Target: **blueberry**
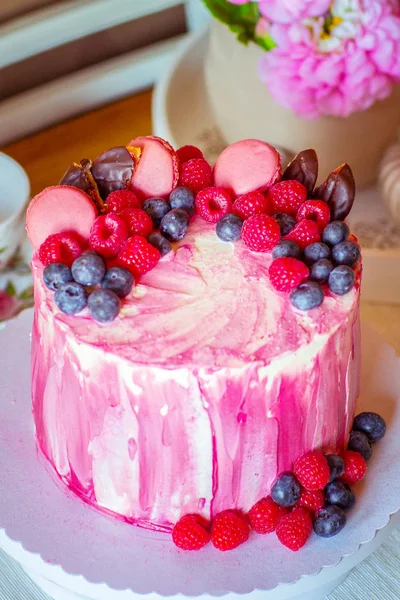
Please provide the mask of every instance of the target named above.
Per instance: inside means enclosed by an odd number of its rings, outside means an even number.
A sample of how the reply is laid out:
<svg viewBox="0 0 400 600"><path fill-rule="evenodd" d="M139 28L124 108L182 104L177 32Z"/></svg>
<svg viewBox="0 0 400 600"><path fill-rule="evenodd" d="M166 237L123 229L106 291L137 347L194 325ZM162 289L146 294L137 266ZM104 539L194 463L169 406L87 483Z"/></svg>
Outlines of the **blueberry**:
<svg viewBox="0 0 400 600"><path fill-rule="evenodd" d="M274 259L284 257L292 257L300 260L302 254L301 250L298 244L291 240L282 240L274 247L272 255Z"/></svg>
<svg viewBox="0 0 400 600"><path fill-rule="evenodd" d="M353 430L362 432L369 438L370 442L374 443L380 441L384 436L386 432L386 424L383 418L379 415L375 413L371 412L363 412L356 416L353 425Z"/></svg>
<svg viewBox="0 0 400 600"><path fill-rule="evenodd" d="M289 472L284 472L279 477L274 484L271 491L272 498L278 505L286 507L292 506L296 504L300 497L301 491L301 486L293 474Z"/></svg>
<svg viewBox="0 0 400 600"><path fill-rule="evenodd" d="M335 505L345 510L350 509L353 507L356 501L356 498L352 490L348 484L340 481L341 480L336 480L329 483L328 484L325 489L325 500L328 505Z"/></svg>
<svg viewBox="0 0 400 600"><path fill-rule="evenodd" d="M101 288L113 291L118 297L122 298L126 297L130 292L134 284L134 279L132 274L126 268L115 266L108 269L101 283Z"/></svg>
<svg viewBox="0 0 400 600"><path fill-rule="evenodd" d="M142 208L151 218L153 222L154 228L159 229L162 218L171 210L171 208L168 202L161 198L152 198L145 201Z"/></svg>
<svg viewBox="0 0 400 600"><path fill-rule="evenodd" d="M288 234L295 227L296 223L296 219L291 216L284 213L276 213L273 218L277 221L281 231L281 235L284 236Z"/></svg>
<svg viewBox="0 0 400 600"><path fill-rule="evenodd" d="M189 217L186 211L179 209L173 209L163 217L160 226L160 232L167 240L176 242L182 240L186 234L189 226Z"/></svg>
<svg viewBox="0 0 400 600"><path fill-rule="evenodd" d="M328 462L330 470L330 477L329 482L331 482L342 475L345 470L345 465L343 459L337 455L331 454L325 456Z"/></svg>
<svg viewBox="0 0 400 600"><path fill-rule="evenodd" d="M118 316L120 309L120 299L114 292L108 289L98 289L91 293L88 299L88 308L93 319L101 323L108 323L114 320Z"/></svg>
<svg viewBox="0 0 400 600"><path fill-rule="evenodd" d="M61 311L68 315L75 315L84 309L87 304L87 293L85 289L81 284L74 282L71 282L60 285L55 294L54 298L56 304Z"/></svg>
<svg viewBox="0 0 400 600"><path fill-rule="evenodd" d="M90 251L84 253L75 260L72 266L72 274L75 281L85 286L95 286L101 282L106 272L106 265L102 257L94 252Z"/></svg>
<svg viewBox="0 0 400 600"><path fill-rule="evenodd" d="M307 311L320 306L324 299L324 291L318 283L311 281L303 282L294 290L292 292L290 296L290 300L293 306L299 310L303 311Z"/></svg>
<svg viewBox="0 0 400 600"><path fill-rule="evenodd" d="M357 452L362 455L365 460L367 461L371 458L372 454L372 446L370 441L365 433L358 431L351 431L347 449Z"/></svg>
<svg viewBox="0 0 400 600"><path fill-rule="evenodd" d="M239 238L240 240L243 223L242 219L238 216L234 214L228 214L218 221L216 227L216 231L218 238L226 242L232 242L237 241Z"/></svg>
<svg viewBox="0 0 400 600"><path fill-rule="evenodd" d="M310 272L309 279L312 281L318 282L319 284L323 284L327 282L330 274L333 269L333 266L330 260L326 259L321 259L313 264L310 268Z"/></svg>
<svg viewBox="0 0 400 600"><path fill-rule="evenodd" d="M338 534L345 526L347 520L345 512L338 506L334 505L330 505L319 511L317 516L314 521L313 527L316 534L317 535L324 538L329 538Z"/></svg>
<svg viewBox="0 0 400 600"><path fill-rule="evenodd" d="M342 221L333 221L326 226L322 234L322 241L329 246L333 247L341 242L346 240L350 234L350 230L346 223Z"/></svg>
<svg viewBox="0 0 400 600"><path fill-rule="evenodd" d="M164 236L157 232L152 232L147 239L149 243L153 246L158 249L162 257L169 253L173 249L170 243Z"/></svg>
<svg viewBox="0 0 400 600"><path fill-rule="evenodd" d="M334 246L332 250L332 256L335 263L339 265L347 265L351 267L357 263L360 258L360 250L357 244L353 242L349 241L344 241Z"/></svg>
<svg viewBox="0 0 400 600"><path fill-rule="evenodd" d="M325 244L321 242L316 242L307 246L304 251L304 259L307 265L311 265L316 262L322 259L331 259L331 251L329 247Z"/></svg>
<svg viewBox="0 0 400 600"><path fill-rule="evenodd" d="M339 265L332 270L329 276L328 283L330 289L334 294L339 295L343 295L347 293L354 287L355 279L355 275L353 270L349 266L345 265Z"/></svg>
<svg viewBox="0 0 400 600"><path fill-rule="evenodd" d="M62 263L54 263L49 265L44 269L43 274L43 279L46 287L55 292L62 284L70 282L73 280L71 269L66 265Z"/></svg>
<svg viewBox="0 0 400 600"><path fill-rule="evenodd" d="M171 193L169 199L170 205L172 209L178 208L186 211L190 218L195 214L195 199L194 194L191 189L183 186L174 189Z"/></svg>

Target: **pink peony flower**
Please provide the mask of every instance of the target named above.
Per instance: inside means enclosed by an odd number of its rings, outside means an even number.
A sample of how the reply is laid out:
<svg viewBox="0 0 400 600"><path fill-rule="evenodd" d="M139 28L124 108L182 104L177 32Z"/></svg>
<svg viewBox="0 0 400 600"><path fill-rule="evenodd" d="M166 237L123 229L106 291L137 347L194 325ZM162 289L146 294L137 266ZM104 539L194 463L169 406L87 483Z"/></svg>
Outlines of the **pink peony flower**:
<svg viewBox="0 0 400 600"><path fill-rule="evenodd" d="M379 0L336 0L332 6L334 20L328 35L321 19L290 24L276 23L271 27L271 34L278 46L264 55L260 61L259 70L260 77L267 85L274 98L283 106L292 110L301 117L311 119L326 115L346 117L354 112L367 109L377 101L389 96L395 83L400 82L400 4ZM349 11L349 4L354 5Z"/></svg>
<svg viewBox="0 0 400 600"><path fill-rule="evenodd" d="M259 0L259 8L262 15L267 18L277 23L290 23L294 21L302 20L309 17L322 16L329 10L331 4L331 0ZM235 5L243 2L235 0Z"/></svg>

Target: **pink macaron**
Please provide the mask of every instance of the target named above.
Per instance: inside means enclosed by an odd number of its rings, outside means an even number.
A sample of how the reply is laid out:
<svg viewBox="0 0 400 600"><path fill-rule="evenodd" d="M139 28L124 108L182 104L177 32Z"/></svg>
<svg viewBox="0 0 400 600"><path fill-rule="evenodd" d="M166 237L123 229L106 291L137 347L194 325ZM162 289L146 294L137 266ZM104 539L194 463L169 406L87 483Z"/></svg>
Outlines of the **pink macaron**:
<svg viewBox="0 0 400 600"><path fill-rule="evenodd" d="M281 176L282 172L280 155L276 149L267 143L254 139L247 139L235 143L227 147L218 158L214 168L214 177L215 185L227 188L235 196L239 196L246 193L256 191L264 191L276 183Z"/></svg>

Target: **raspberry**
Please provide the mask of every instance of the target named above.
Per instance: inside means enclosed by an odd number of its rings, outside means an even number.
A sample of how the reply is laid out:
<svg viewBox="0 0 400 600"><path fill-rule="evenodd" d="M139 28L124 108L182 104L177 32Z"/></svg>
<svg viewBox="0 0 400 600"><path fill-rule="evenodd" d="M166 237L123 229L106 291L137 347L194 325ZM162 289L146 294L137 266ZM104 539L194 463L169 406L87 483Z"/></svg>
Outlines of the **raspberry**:
<svg viewBox="0 0 400 600"><path fill-rule="evenodd" d="M129 236L132 236L136 234L146 237L152 232L153 228L153 222L150 216L143 210L139 208L127 208L117 214L125 223L128 229Z"/></svg>
<svg viewBox="0 0 400 600"><path fill-rule="evenodd" d="M320 231L318 225L313 221L309 219L303 219L294 227L290 233L283 238L295 241L300 247L303 251L309 244L320 241Z"/></svg>
<svg viewBox="0 0 400 600"><path fill-rule="evenodd" d="M329 224L331 216L329 207L327 203L320 200L310 200L303 203L298 210L296 218L298 222L304 219L314 220L318 226L321 233L328 224Z"/></svg>
<svg viewBox="0 0 400 600"><path fill-rule="evenodd" d="M247 515L252 529L257 533L262 534L266 534L274 531L281 517L288 512L288 509L280 506L274 502L270 496L267 496L259 501L252 507Z"/></svg>
<svg viewBox="0 0 400 600"><path fill-rule="evenodd" d="M118 254L118 265L125 267L136 277L138 277L154 268L157 264L160 258L160 252L143 237L138 235L129 238Z"/></svg>
<svg viewBox="0 0 400 600"><path fill-rule="evenodd" d="M91 228L89 239L90 247L104 257L109 258L116 256L123 245L128 238L128 230L124 220L120 217L112 213L98 217Z"/></svg>
<svg viewBox="0 0 400 600"><path fill-rule="evenodd" d="M315 514L323 507L325 503L325 499L323 491L319 490L310 491L302 488L300 499L295 507L304 508Z"/></svg>
<svg viewBox="0 0 400 600"><path fill-rule="evenodd" d="M274 213L285 213L292 216L296 216L298 209L307 199L307 191L304 185L297 181L293 180L289 180L285 181L281 181L270 188L268 192L268 197L274 208Z"/></svg>
<svg viewBox="0 0 400 600"><path fill-rule="evenodd" d="M191 551L197 551L204 547L211 539L210 533L206 530L205 526L206 524L202 518L197 515L184 515L174 527L172 531L172 538L175 545L181 549Z"/></svg>
<svg viewBox="0 0 400 600"><path fill-rule="evenodd" d="M269 267L269 274L271 283L276 290L283 292L289 292L295 288L308 278L310 272L308 267L301 261L292 257L281 257L274 260Z"/></svg>
<svg viewBox="0 0 400 600"><path fill-rule="evenodd" d="M108 213L112 212L115 213L119 213L125 209L132 208L141 208L141 202L133 192L129 190L124 189L122 190L117 190L110 193L107 198L105 206L105 212Z"/></svg>
<svg viewBox="0 0 400 600"><path fill-rule="evenodd" d="M361 480L364 476L366 472L367 468L366 462L362 455L356 452L349 450L345 450L341 456L343 460L345 465L345 469L344 473L340 478L341 480L350 485L352 485Z"/></svg>
<svg viewBox="0 0 400 600"><path fill-rule="evenodd" d="M242 231L242 238L247 246L253 251L266 252L272 250L278 242L280 238L280 228L276 220L270 216L263 214L257 214L247 219L244 223Z"/></svg>
<svg viewBox="0 0 400 600"><path fill-rule="evenodd" d="M211 541L216 548L222 551L232 550L248 540L250 529L244 518L235 512L230 510L226 510L216 515L212 524L211 537Z"/></svg>
<svg viewBox="0 0 400 600"><path fill-rule="evenodd" d="M212 185L212 168L205 159L200 158L196 159L192 159L184 163L181 167L179 186L189 187L194 193L196 193Z"/></svg>
<svg viewBox="0 0 400 600"><path fill-rule="evenodd" d="M277 537L282 544L293 551L297 551L304 546L311 534L312 530L312 518L310 513L304 508L294 508L293 511L283 516L278 523L276 530Z"/></svg>
<svg viewBox="0 0 400 600"><path fill-rule="evenodd" d="M221 187L208 187L197 194L195 201L196 211L204 220L210 223L215 223L231 211L232 205L231 197L228 191Z"/></svg>
<svg viewBox="0 0 400 600"><path fill-rule="evenodd" d="M301 485L309 491L317 490L321 490L328 484L330 477L330 470L328 462L323 453L319 451L310 451L303 455L303 456L296 460L293 471Z"/></svg>
<svg viewBox="0 0 400 600"><path fill-rule="evenodd" d="M273 208L271 203L267 196L260 192L250 192L237 198L233 205L233 213L240 217L243 221L244 220L256 214L272 214Z"/></svg>
<svg viewBox="0 0 400 600"><path fill-rule="evenodd" d="M192 159L203 159L204 156L201 150L195 146L191 145L184 145L176 151L178 157L181 164L187 162Z"/></svg>
<svg viewBox="0 0 400 600"><path fill-rule="evenodd" d="M74 261L82 252L81 245L73 235L67 233L51 234L41 245L39 249L39 258L43 265L46 266L53 263L63 263L70 267Z"/></svg>

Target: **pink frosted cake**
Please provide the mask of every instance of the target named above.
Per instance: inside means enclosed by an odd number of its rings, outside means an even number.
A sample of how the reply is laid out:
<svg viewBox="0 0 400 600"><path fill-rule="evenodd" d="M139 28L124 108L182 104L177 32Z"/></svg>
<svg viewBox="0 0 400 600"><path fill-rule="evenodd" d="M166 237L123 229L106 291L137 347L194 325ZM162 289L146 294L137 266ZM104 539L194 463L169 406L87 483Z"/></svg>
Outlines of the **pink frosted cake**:
<svg viewBox="0 0 400 600"><path fill-rule="evenodd" d="M147 528L170 529L186 513L196 513L208 519L229 508L247 511L269 492L279 473L290 470L296 458L313 449L336 454L344 450L353 422L360 372L359 287L360 281L359 250L344 221L354 200L354 183L347 165L333 172L316 191L317 161L313 151L301 152L282 174L278 152L263 142L248 139L226 149L212 170L197 149L188 146L176 152L159 138L138 138L125 147L109 150L92 163L86 160L69 168L59 186L48 188L31 201L26 226L34 248L35 313L32 340L32 398L38 444L62 480L85 501Z"/></svg>

